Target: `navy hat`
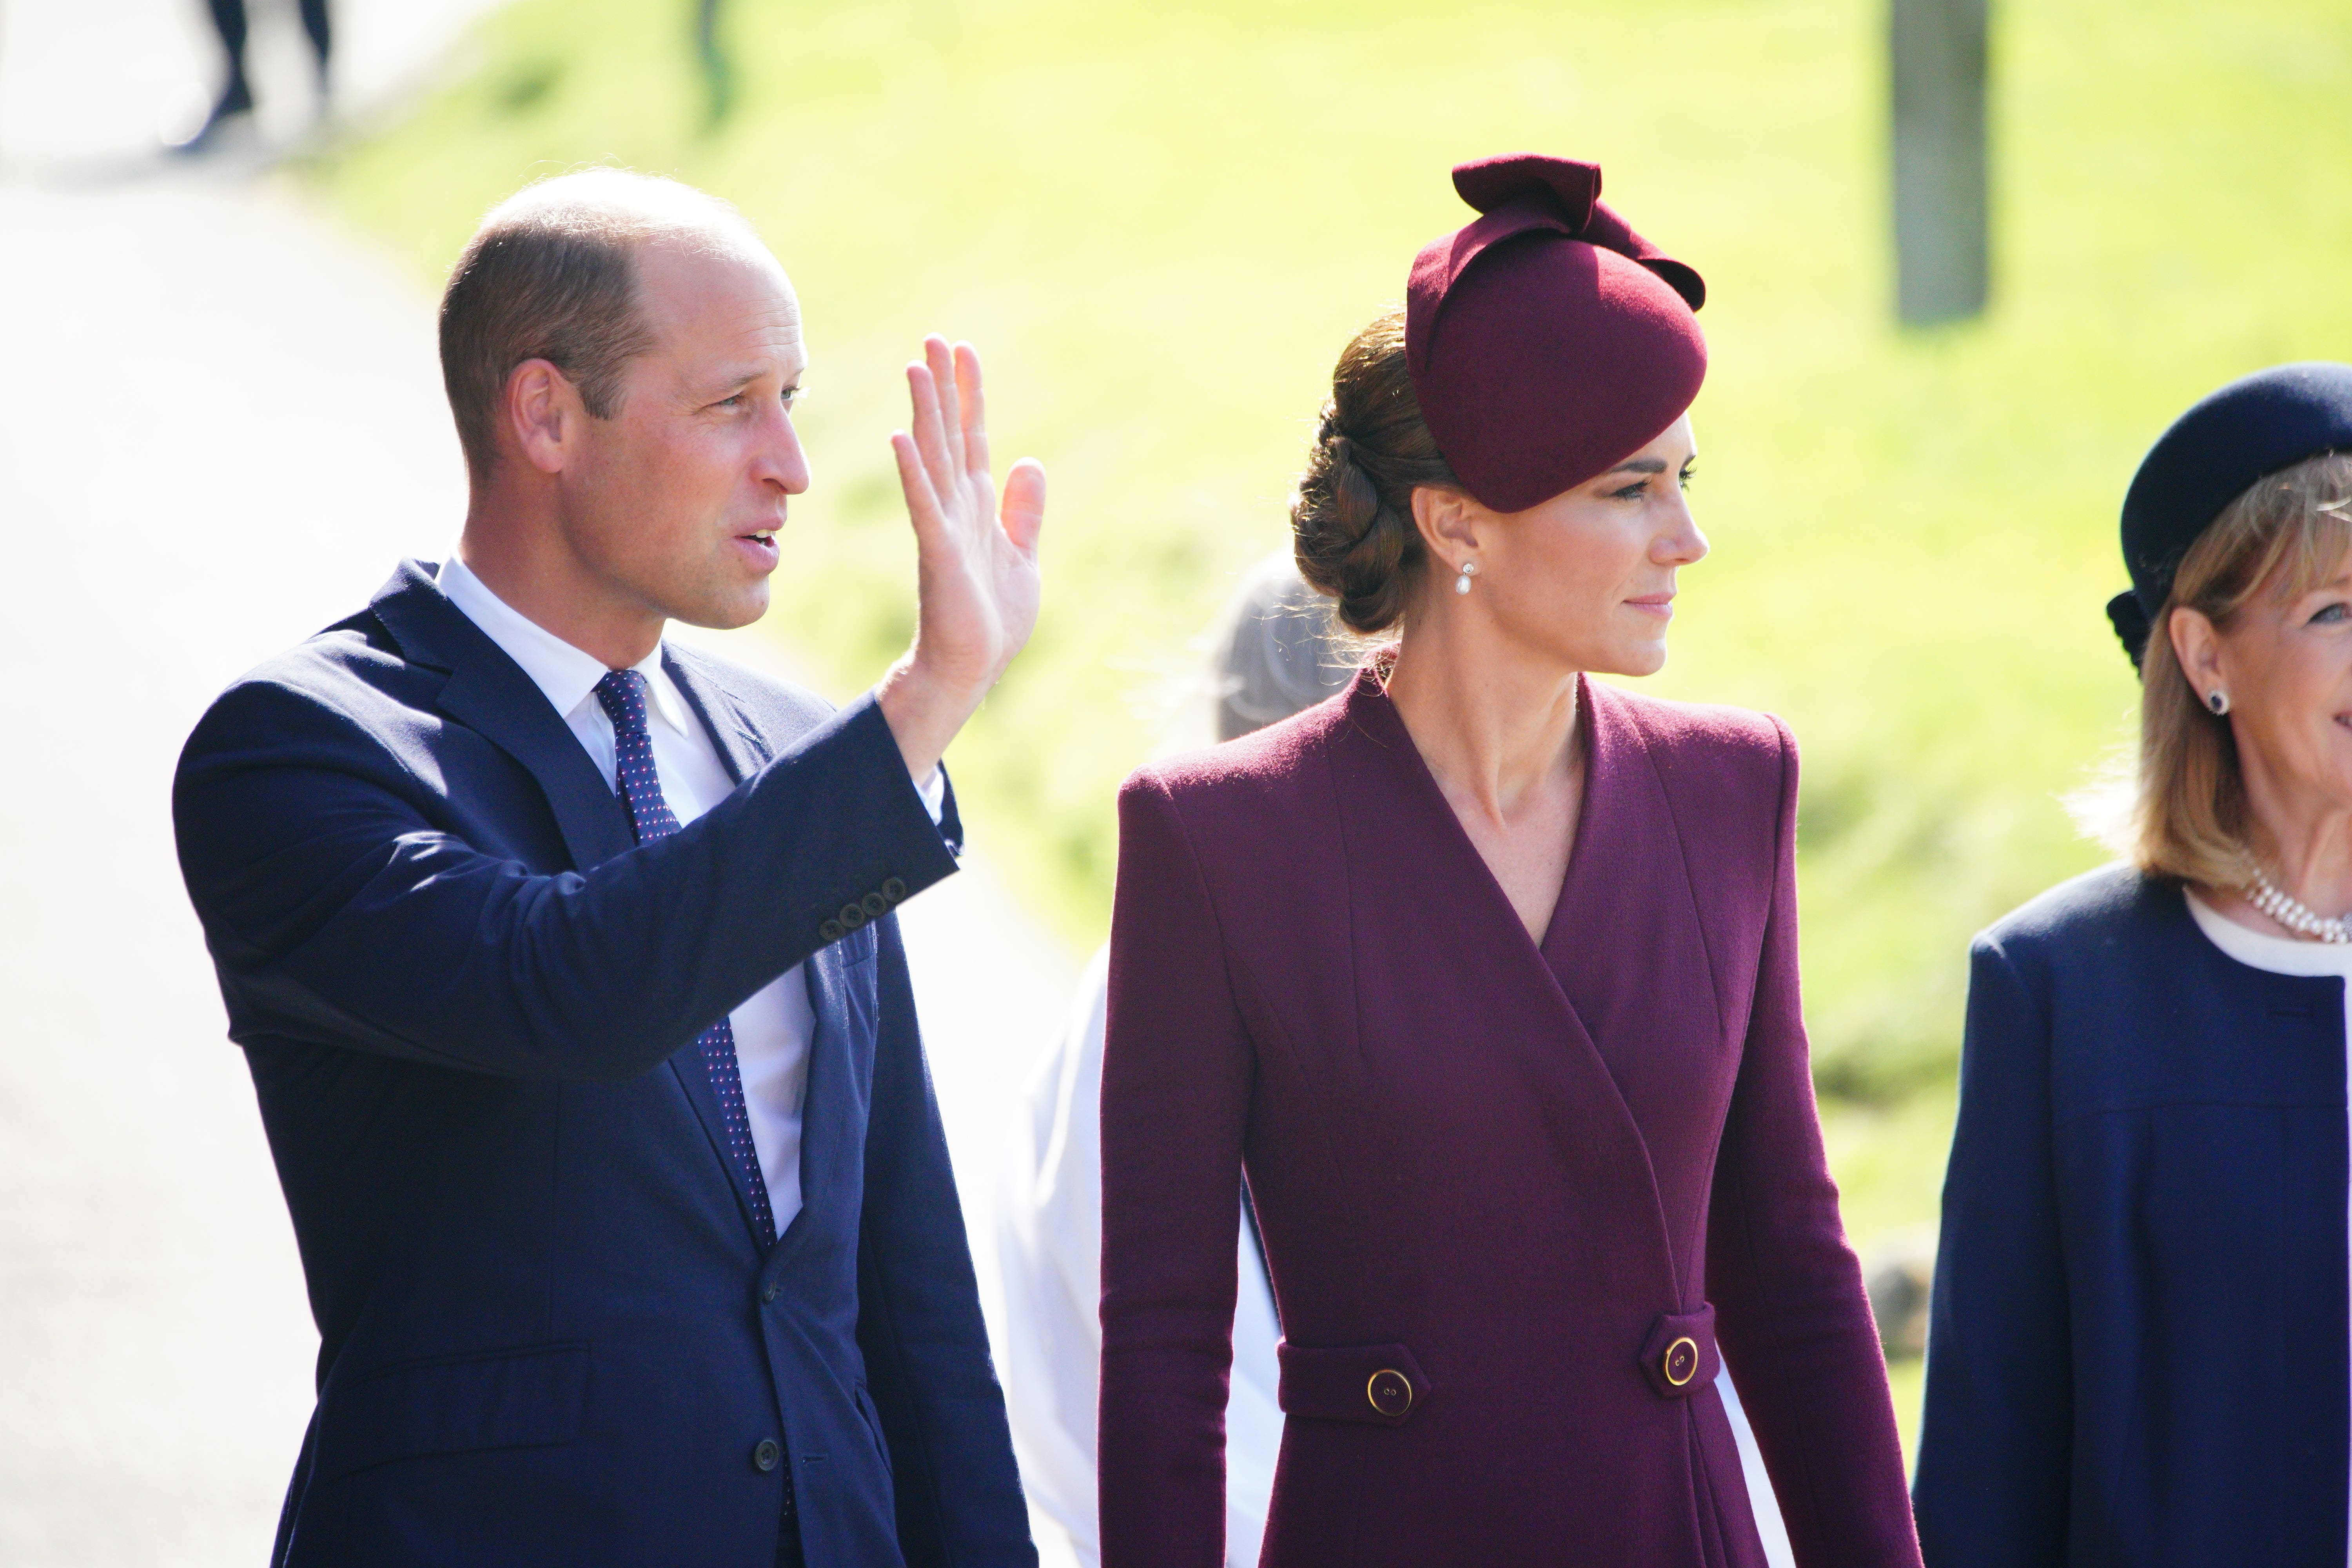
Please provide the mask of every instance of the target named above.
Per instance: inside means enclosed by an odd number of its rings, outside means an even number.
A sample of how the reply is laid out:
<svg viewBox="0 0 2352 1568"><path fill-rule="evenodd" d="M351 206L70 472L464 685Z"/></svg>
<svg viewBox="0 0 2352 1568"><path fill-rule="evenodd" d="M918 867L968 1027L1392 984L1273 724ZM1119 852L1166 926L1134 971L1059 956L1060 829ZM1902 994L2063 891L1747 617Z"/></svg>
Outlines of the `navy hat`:
<svg viewBox="0 0 2352 1568"><path fill-rule="evenodd" d="M2140 665L2155 616L2170 595L2175 573L2190 546L2228 504L2259 480L2323 453L2352 452L2352 364L2320 361L2275 366L2232 382L2197 403L2168 429L2143 458L2124 501L2121 529L2123 551L2134 587L2108 602L2107 615L2137 668Z"/></svg>

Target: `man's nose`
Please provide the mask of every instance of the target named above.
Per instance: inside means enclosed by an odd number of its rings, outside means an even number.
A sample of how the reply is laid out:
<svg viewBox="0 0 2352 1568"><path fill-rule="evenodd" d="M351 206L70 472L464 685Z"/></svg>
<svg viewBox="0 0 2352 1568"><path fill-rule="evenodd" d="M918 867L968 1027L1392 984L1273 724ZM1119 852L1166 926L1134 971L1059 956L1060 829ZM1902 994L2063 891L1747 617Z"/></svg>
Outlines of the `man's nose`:
<svg viewBox="0 0 2352 1568"><path fill-rule="evenodd" d="M763 432L753 476L760 482L774 484L788 495L799 495L810 489L811 476L806 455L788 411L780 407L775 410L768 428Z"/></svg>

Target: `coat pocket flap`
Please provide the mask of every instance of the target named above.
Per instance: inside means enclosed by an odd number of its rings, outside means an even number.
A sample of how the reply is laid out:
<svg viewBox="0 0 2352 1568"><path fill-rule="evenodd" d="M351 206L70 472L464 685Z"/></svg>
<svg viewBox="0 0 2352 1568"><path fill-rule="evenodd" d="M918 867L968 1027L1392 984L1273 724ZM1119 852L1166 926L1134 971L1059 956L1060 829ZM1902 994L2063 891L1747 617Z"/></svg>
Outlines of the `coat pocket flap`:
<svg viewBox="0 0 2352 1568"><path fill-rule="evenodd" d="M392 1460L428 1455L570 1443L583 1426L590 1365L589 1349L583 1345L549 1345L405 1364L375 1373L321 1396L317 1472L323 1480Z"/></svg>
<svg viewBox="0 0 2352 1568"><path fill-rule="evenodd" d="M1432 1394L1432 1386L1411 1351L1402 1343L1332 1348L1301 1347L1285 1340L1277 1348L1280 1371L1279 1403L1286 1415L1313 1419L1354 1421L1393 1426L1402 1425Z"/></svg>

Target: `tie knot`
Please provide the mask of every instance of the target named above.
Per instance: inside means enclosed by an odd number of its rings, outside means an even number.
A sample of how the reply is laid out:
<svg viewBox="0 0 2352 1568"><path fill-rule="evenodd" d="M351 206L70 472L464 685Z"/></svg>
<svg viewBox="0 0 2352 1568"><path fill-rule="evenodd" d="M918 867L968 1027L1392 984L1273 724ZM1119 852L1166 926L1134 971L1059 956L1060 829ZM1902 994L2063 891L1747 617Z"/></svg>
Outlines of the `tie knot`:
<svg viewBox="0 0 2352 1568"><path fill-rule="evenodd" d="M635 668L608 670L597 683L593 691L618 735L626 736L646 733L646 677Z"/></svg>

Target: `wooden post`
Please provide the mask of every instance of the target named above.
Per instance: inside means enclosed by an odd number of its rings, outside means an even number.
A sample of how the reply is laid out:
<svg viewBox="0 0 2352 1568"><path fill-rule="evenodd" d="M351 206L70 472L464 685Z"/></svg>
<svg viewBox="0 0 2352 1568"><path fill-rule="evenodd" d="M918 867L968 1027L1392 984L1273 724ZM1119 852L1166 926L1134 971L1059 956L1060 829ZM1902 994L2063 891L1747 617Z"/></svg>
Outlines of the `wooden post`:
<svg viewBox="0 0 2352 1568"><path fill-rule="evenodd" d="M735 84L732 64L719 36L720 0L697 0L695 29L696 52L705 89L705 129L715 129L723 124L732 111Z"/></svg>
<svg viewBox="0 0 2352 1568"><path fill-rule="evenodd" d="M1894 214L1899 320L1906 325L1924 325L1973 317L1985 309L1989 288L1988 156L1987 152L1988 0L1890 0Z"/></svg>

